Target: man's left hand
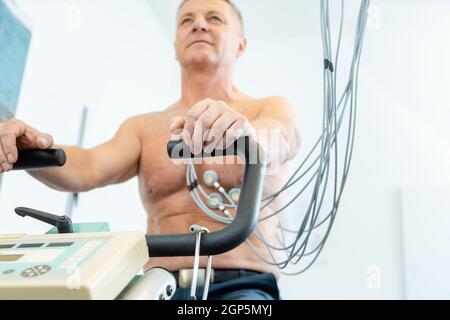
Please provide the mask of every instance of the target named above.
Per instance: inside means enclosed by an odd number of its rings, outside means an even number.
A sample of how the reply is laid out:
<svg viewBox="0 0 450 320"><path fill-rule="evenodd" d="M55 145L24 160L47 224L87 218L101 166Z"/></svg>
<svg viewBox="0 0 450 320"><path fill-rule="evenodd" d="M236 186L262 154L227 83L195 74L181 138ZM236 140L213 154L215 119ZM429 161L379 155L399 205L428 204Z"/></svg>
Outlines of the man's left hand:
<svg viewBox="0 0 450 320"><path fill-rule="evenodd" d="M227 103L210 99L206 99L193 105L186 115L186 117L176 117L171 120L169 131L173 134L172 140L175 137L183 139L186 144L190 146L192 152L196 155L201 153L203 148L205 153L210 153L215 149L223 150L229 147L238 139L243 136L256 137L256 132L246 117L230 107Z"/></svg>

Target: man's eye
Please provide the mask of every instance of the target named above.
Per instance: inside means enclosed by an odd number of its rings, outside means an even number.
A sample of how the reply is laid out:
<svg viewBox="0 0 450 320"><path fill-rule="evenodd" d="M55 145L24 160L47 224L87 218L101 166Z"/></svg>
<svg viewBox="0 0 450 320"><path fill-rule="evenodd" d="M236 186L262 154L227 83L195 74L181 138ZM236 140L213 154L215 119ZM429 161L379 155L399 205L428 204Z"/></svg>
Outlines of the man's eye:
<svg viewBox="0 0 450 320"><path fill-rule="evenodd" d="M183 25L184 24L189 23L193 20L189 18L185 18L187 19L182 20L181 24Z"/></svg>
<svg viewBox="0 0 450 320"><path fill-rule="evenodd" d="M222 22L222 19L220 17L216 16L211 16L210 19L213 20L217 21Z"/></svg>

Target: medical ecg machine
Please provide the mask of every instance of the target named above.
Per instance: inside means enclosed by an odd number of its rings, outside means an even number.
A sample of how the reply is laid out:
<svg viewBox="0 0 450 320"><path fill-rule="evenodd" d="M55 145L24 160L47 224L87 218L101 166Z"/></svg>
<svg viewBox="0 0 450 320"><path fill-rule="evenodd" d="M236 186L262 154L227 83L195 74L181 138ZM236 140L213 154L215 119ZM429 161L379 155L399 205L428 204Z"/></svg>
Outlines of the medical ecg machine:
<svg viewBox="0 0 450 320"><path fill-rule="evenodd" d="M144 235L140 232L132 232L110 233L93 233L51 234L32 236L20 234L0 236L0 299L115 299L140 270L148 260L148 250Z"/></svg>

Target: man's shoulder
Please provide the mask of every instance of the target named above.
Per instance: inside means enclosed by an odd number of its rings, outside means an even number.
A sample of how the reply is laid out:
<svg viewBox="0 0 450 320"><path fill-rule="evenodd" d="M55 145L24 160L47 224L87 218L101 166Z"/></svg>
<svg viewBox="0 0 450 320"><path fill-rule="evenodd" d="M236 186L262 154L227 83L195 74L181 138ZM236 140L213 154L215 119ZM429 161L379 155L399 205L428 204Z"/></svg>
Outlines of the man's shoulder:
<svg viewBox="0 0 450 320"><path fill-rule="evenodd" d="M125 122L127 125L139 128L143 126L147 128L151 127L155 127L159 124L161 124L170 117L177 105L177 103L175 103L163 110L153 111L139 114L129 117Z"/></svg>
<svg viewBox="0 0 450 320"><path fill-rule="evenodd" d="M258 107L259 114L263 114L276 111L278 113L282 112L283 113L291 113L294 109L292 102L288 98L281 96L267 96L269 97L257 98L252 98L253 104Z"/></svg>
<svg viewBox="0 0 450 320"><path fill-rule="evenodd" d="M158 121L161 117L165 116L163 111L151 111L153 112L149 112L135 115L128 118L125 122L128 123L136 125L147 124L150 122Z"/></svg>
<svg viewBox="0 0 450 320"><path fill-rule="evenodd" d="M164 113L160 111L153 112L149 112L135 115L128 118L123 122L121 127L125 129L129 130L140 136L143 132L147 131L152 128L158 129L155 127L162 122L162 118L164 117Z"/></svg>
<svg viewBox="0 0 450 320"><path fill-rule="evenodd" d="M281 96L276 96L256 97L246 96L244 95L241 100L242 103L251 104L251 105L260 106L272 105L277 104L277 105L282 104L289 104L290 102L288 98Z"/></svg>
<svg viewBox="0 0 450 320"><path fill-rule="evenodd" d="M283 96L269 96L267 97L266 97L258 99L258 102L262 105L285 105L292 104L289 99Z"/></svg>

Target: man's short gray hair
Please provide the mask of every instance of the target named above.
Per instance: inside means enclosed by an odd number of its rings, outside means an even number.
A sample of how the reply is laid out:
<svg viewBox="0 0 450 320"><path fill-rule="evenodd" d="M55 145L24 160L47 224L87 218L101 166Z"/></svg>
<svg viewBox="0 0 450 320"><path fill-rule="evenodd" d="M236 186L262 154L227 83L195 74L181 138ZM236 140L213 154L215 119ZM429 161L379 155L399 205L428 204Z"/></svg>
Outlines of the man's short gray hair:
<svg viewBox="0 0 450 320"><path fill-rule="evenodd" d="M243 35L244 33L244 25L243 18L242 14L235 4L230 0L222 0L229 4L233 10L236 14L239 20L242 33ZM178 13L179 12L186 2L190 1L188 0L183 0L180 5L178 9Z"/></svg>

